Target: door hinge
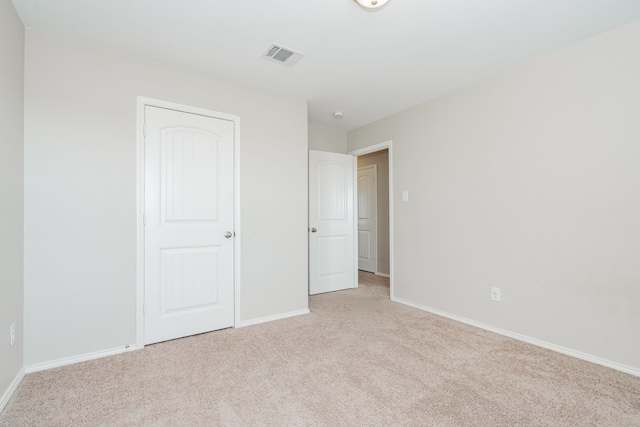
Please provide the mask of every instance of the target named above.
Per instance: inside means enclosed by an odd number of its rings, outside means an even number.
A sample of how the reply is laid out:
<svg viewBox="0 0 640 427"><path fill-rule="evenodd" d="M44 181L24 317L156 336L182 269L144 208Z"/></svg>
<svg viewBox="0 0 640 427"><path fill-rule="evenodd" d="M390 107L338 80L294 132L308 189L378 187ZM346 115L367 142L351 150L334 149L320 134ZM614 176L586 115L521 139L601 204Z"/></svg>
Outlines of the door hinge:
<svg viewBox="0 0 640 427"><path fill-rule="evenodd" d="M142 220L143 222L143 226L146 226L146 213L144 213L143 216Z"/></svg>
<svg viewBox="0 0 640 427"><path fill-rule="evenodd" d="M143 315L146 314L146 303L143 303Z"/></svg>
<svg viewBox="0 0 640 427"><path fill-rule="evenodd" d="M143 137L146 137L146 125L143 125Z"/></svg>

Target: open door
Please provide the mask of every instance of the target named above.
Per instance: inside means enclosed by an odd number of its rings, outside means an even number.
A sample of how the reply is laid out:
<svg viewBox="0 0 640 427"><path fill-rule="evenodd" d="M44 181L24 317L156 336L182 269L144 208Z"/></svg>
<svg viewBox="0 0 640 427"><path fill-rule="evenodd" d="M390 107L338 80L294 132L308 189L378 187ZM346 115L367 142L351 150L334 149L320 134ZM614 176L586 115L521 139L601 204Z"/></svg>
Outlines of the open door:
<svg viewBox="0 0 640 427"><path fill-rule="evenodd" d="M358 168L357 190L358 198L357 206L358 216L358 269L373 273L377 272L377 181L377 166L374 164Z"/></svg>
<svg viewBox="0 0 640 427"><path fill-rule="evenodd" d="M310 295L357 287L357 272L355 240L356 221L354 212L355 156L310 150L309 157L309 289Z"/></svg>

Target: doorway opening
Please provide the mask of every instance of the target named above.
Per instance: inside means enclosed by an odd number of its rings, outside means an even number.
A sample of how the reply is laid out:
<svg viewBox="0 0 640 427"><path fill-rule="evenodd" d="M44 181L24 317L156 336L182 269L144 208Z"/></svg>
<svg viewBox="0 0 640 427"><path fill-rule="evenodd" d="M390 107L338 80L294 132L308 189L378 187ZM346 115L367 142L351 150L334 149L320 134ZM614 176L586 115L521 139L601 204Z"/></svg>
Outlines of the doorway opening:
<svg viewBox="0 0 640 427"><path fill-rule="evenodd" d="M358 274L359 280L373 280L385 278L389 278L390 298L394 297L393 276L393 200L392 141L389 141L356 150L349 153L357 158L357 204L356 208L358 227L357 235L358 251Z"/></svg>

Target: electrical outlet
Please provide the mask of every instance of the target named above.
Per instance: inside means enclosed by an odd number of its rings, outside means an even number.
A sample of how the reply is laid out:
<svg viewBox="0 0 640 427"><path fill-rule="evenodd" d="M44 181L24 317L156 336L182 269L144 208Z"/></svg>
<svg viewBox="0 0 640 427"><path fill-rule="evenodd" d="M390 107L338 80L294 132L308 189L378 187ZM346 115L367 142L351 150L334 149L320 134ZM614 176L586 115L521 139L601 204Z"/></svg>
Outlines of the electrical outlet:
<svg viewBox="0 0 640 427"><path fill-rule="evenodd" d="M499 302L501 301L501 292L500 288L492 287L491 288L491 300Z"/></svg>
<svg viewBox="0 0 640 427"><path fill-rule="evenodd" d="M15 336L16 324L14 323L13 322L10 326L10 344L12 347L15 343L16 338Z"/></svg>

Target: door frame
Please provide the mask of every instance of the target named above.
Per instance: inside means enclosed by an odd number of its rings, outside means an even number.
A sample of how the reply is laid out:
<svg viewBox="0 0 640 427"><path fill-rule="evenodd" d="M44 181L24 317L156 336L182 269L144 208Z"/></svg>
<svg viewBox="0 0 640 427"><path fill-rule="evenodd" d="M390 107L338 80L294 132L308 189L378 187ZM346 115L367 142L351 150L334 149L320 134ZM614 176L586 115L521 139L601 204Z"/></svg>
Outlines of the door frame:
<svg viewBox="0 0 640 427"><path fill-rule="evenodd" d="M142 349L144 345L144 212L144 185L145 135L144 122L146 106L157 107L230 121L234 123L234 230L235 234L234 247L234 327L239 327L241 318L240 307L241 260L240 205L240 118L237 116L196 107L150 98L137 96L137 104L136 135L137 140L136 153L137 158L136 195L136 343L136 349Z"/></svg>
<svg viewBox="0 0 640 427"><path fill-rule="evenodd" d="M375 245L370 249L374 255L374 273L377 274L378 268L378 256L377 245L378 229L377 231L378 223L378 214L377 210L378 202L378 193L377 189L378 183L378 175L377 164L374 164L361 167L357 167L357 171L358 173L356 181L356 189L355 187L356 194L358 194L359 184L359 171L367 169L373 169L374 173L374 189L375 211L373 214L375 218L375 230L373 230L375 237ZM359 211L357 211L359 204L359 197L356 197L356 202L355 206L357 218L357 231L359 234ZM359 268L359 247L358 250L358 257L356 261L358 262L358 270ZM357 162L357 156L356 158L356 164Z"/></svg>
<svg viewBox="0 0 640 427"><path fill-rule="evenodd" d="M388 153L389 181L389 247L390 277L390 298L395 299L394 276L394 209L393 174L393 140L390 140L374 144L358 149L347 152L355 157L387 149ZM356 247L357 245L357 237L356 239Z"/></svg>

